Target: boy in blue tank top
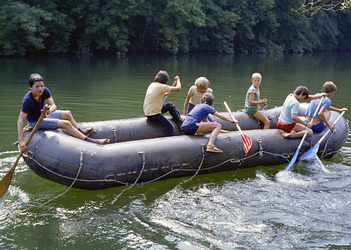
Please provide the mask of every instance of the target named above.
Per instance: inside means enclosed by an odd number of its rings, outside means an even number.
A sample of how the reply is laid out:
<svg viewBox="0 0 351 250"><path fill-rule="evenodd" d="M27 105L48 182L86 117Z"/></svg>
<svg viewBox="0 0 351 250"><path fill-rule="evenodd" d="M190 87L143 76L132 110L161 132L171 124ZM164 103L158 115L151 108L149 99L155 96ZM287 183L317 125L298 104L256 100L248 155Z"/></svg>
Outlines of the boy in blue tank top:
<svg viewBox="0 0 351 250"><path fill-rule="evenodd" d="M45 87L43 78L39 74L35 73L30 75L29 80L29 85L30 91L24 96L17 123L19 148L21 152L24 152L27 148L25 144L23 129L24 121L27 119L29 126L33 128L40 117L46 99L50 107L45 117L38 128L39 129L50 129L63 128L71 135L80 139L99 144L105 144L109 143L109 139L93 139L86 136L91 133L93 129L91 128L84 130L78 128L77 124L69 110L64 111L58 110L53 98L48 88Z"/></svg>
<svg viewBox="0 0 351 250"><path fill-rule="evenodd" d="M322 88L322 92L327 94L325 95L327 95L323 100L321 104L317 114L313 121L312 126L312 130L316 132L321 132L325 127L326 126L332 130L336 129L335 128L329 121L329 120L331 113L330 111L335 111L340 113L344 111L348 111L348 109L346 108L341 108L341 109L331 106L332 102L331 99L334 95L337 89L336 85L331 81L327 81L323 84ZM312 120L312 117L318 105L319 100L312 100L307 110L305 115L306 117L306 121L309 122Z"/></svg>

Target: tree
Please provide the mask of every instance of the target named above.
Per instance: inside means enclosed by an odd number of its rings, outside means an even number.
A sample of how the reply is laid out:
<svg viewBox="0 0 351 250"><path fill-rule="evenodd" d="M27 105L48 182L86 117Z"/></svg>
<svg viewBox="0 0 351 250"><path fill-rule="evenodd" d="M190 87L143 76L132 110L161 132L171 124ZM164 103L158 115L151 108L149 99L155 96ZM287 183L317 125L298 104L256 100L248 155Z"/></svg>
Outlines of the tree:
<svg viewBox="0 0 351 250"><path fill-rule="evenodd" d="M308 13L312 16L316 14L320 11L322 10L331 11L347 11L351 9L351 0L335 0L337 1L331 0L305 0L299 8L293 9L292 10L300 14L303 13Z"/></svg>

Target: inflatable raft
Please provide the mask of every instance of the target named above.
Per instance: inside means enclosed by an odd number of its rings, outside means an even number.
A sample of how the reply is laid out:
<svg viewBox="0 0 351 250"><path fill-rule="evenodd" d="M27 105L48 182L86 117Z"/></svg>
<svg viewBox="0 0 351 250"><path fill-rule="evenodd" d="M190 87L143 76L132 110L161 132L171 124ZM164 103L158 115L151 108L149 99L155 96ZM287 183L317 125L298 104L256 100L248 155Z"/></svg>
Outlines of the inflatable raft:
<svg viewBox="0 0 351 250"><path fill-rule="evenodd" d="M234 124L219 120L223 129L231 130L227 133L221 133L215 142L216 146L224 151L220 154L209 153L204 150L210 134L192 136L182 135L176 130L176 136L168 137L163 137L160 128L149 123L143 118L80 123L81 128L94 127L93 138L111 138L111 144L102 146L74 138L59 130L45 130L37 131L30 144L27 152L23 157L26 164L38 175L58 183L84 189L102 189L121 185L142 184L162 179L240 169L266 165L287 164L296 151L301 139L286 139L281 136L275 125L280 113L281 107L263 111L271 122L271 130L261 130L262 124L251 118L244 112L234 112L244 133L252 139L253 144L249 153L245 157L241 137ZM320 145L319 157L330 158L344 145L348 134L348 125L343 117L336 124L336 133L331 133ZM300 155L309 149L327 131L326 129L320 133L315 133L311 138L306 139L300 151ZM299 113L304 115L307 105L300 105ZM334 121L339 114L333 111L330 120Z"/></svg>

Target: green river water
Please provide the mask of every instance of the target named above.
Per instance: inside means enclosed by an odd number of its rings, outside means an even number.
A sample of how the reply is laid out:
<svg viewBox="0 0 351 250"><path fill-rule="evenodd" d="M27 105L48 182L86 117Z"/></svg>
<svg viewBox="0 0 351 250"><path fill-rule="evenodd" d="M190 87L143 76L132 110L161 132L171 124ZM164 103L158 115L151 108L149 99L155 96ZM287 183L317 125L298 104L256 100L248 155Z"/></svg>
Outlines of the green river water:
<svg viewBox="0 0 351 250"><path fill-rule="evenodd" d="M186 183L187 178L170 179L134 187L121 195L116 203L110 204L126 187L120 187L95 191L72 189L62 196L44 205L43 204L66 190L66 186L51 182L36 175L21 160L17 168L9 190L0 200L0 248L9 249L235 249L314 249L351 248L351 140L347 139L343 148L330 160L323 160L324 168L318 165L297 165L290 173L279 173L286 165L263 167L198 176ZM28 90L27 80L30 73L36 72L42 75L59 109L70 109L77 121L94 121L138 117L143 117L143 99L148 85L160 69L167 70L171 78L179 74L183 90L168 97L181 111L188 90L198 76L206 76L210 81L215 97L215 108L219 111L225 111L222 101L227 101L233 110L242 109L252 72L262 73L261 98L267 98L269 107L281 106L286 96L299 85L306 85L312 94L319 92L324 81L333 80L339 88L333 99L333 106L350 108L351 78L350 70L351 66L350 53L323 53L302 55L232 55L198 54L179 56L145 55L132 55L125 58L107 57L53 57L0 59L0 178L7 173L18 154L18 149L11 145L17 138L16 124L23 96ZM351 119L351 113L347 112L344 117Z"/></svg>

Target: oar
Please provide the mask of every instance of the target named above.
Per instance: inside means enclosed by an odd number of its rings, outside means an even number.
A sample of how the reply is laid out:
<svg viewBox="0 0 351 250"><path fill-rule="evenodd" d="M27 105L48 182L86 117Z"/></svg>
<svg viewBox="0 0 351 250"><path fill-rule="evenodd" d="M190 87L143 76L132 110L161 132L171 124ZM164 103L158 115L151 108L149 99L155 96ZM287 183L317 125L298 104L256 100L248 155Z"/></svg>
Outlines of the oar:
<svg viewBox="0 0 351 250"><path fill-rule="evenodd" d="M286 168L283 170L287 171L293 166L296 160L303 143L307 135L309 129L307 126L306 131L296 151L293 157ZM311 120L310 123L312 123L317 113L322 102L324 98L324 95L320 100Z"/></svg>
<svg viewBox="0 0 351 250"><path fill-rule="evenodd" d="M250 138L243 133L237 121L233 115L229 107L225 101L224 100L224 104L233 121L235 122L237 128L240 133L242 138L243 146L245 154L246 155L250 150L252 146L252 142L251 138Z"/></svg>
<svg viewBox="0 0 351 250"><path fill-rule="evenodd" d="M14 171L18 163L24 152L20 152L17 157L16 160L9 171L0 181L0 199L6 192L11 182ZM45 105L40 117L33 129L29 137L26 142L26 146L28 146L34 134L35 133L44 117L45 117L46 113L50 106L49 105Z"/></svg>
<svg viewBox="0 0 351 250"><path fill-rule="evenodd" d="M162 101L162 104L164 104L167 99L169 95L168 95L164 97ZM176 79L171 86L173 87L176 86L177 82Z"/></svg>
<svg viewBox="0 0 351 250"><path fill-rule="evenodd" d="M328 130L319 140L316 144L303 154L300 158L300 160L305 161L307 161L314 158L317 154L321 143L329 133L331 131L329 128ZM340 118L344 115L345 111L343 111L337 118L333 123L333 126L337 123Z"/></svg>

